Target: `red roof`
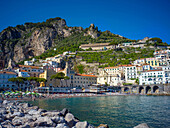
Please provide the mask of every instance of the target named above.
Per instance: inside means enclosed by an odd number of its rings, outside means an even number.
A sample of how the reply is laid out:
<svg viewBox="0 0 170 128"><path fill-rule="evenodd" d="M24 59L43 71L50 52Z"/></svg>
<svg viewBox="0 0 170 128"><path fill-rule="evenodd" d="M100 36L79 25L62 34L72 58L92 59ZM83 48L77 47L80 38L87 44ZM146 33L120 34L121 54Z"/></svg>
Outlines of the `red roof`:
<svg viewBox="0 0 170 128"><path fill-rule="evenodd" d="M142 72L148 72L159 71L163 71L160 69L156 70L147 70Z"/></svg>
<svg viewBox="0 0 170 128"><path fill-rule="evenodd" d="M98 77L94 75L81 74L75 74L78 76L83 76L94 77Z"/></svg>
<svg viewBox="0 0 170 128"><path fill-rule="evenodd" d="M105 69L107 69L118 68L118 66L113 66L115 67L105 67Z"/></svg>
<svg viewBox="0 0 170 128"><path fill-rule="evenodd" d="M0 74L11 74L16 75L16 73L7 71L0 71Z"/></svg>
<svg viewBox="0 0 170 128"><path fill-rule="evenodd" d="M41 67L35 66L23 65L19 65L19 67L22 67L35 69L39 69Z"/></svg>

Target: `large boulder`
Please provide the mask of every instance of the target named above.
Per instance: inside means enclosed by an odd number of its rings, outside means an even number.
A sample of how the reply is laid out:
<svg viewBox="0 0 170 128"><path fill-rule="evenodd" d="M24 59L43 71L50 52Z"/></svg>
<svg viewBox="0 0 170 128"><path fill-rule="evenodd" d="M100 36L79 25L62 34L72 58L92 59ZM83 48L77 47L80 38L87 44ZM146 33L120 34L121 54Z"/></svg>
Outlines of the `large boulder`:
<svg viewBox="0 0 170 128"><path fill-rule="evenodd" d="M51 118L53 121L54 122L57 124L61 123L65 123L66 122L64 118L60 116L54 116L56 117L51 117Z"/></svg>
<svg viewBox="0 0 170 128"><path fill-rule="evenodd" d="M4 99L3 104L8 105L6 104L11 103L9 101L5 100Z"/></svg>
<svg viewBox="0 0 170 128"><path fill-rule="evenodd" d="M25 124L24 123L21 117L16 117L13 119L12 120L13 125L18 126L23 125L21 124Z"/></svg>
<svg viewBox="0 0 170 128"><path fill-rule="evenodd" d="M33 115L40 115L41 113L42 112L35 110L37 109L30 109L32 110L28 111L28 114Z"/></svg>
<svg viewBox="0 0 170 128"><path fill-rule="evenodd" d="M47 112L40 114L43 116L53 117L57 116L61 116L61 113L59 112Z"/></svg>
<svg viewBox="0 0 170 128"><path fill-rule="evenodd" d="M20 105L24 108L32 107L33 106L28 103L23 103Z"/></svg>
<svg viewBox="0 0 170 128"><path fill-rule="evenodd" d="M69 126L67 124L63 123L59 124L57 124L56 128L69 128Z"/></svg>
<svg viewBox="0 0 170 128"><path fill-rule="evenodd" d="M75 128L93 128L95 127L91 125L86 121L82 122L77 122L75 126L77 127Z"/></svg>
<svg viewBox="0 0 170 128"><path fill-rule="evenodd" d="M11 115L15 117L15 116L22 117L24 116L24 113L18 112L15 112Z"/></svg>
<svg viewBox="0 0 170 128"><path fill-rule="evenodd" d="M56 125L49 117L41 117L37 118L37 120L33 123L33 127L40 126L53 127L57 126Z"/></svg>
<svg viewBox="0 0 170 128"><path fill-rule="evenodd" d="M69 127L71 127L75 126L75 125L79 120L76 119L73 114L69 113L67 113L65 117L65 119Z"/></svg>
<svg viewBox="0 0 170 128"><path fill-rule="evenodd" d="M134 127L135 128L149 128L149 126L145 123L141 123L143 124L140 124Z"/></svg>
<svg viewBox="0 0 170 128"><path fill-rule="evenodd" d="M59 112L64 116L65 118L65 116L69 111L69 110L65 108L61 111Z"/></svg>

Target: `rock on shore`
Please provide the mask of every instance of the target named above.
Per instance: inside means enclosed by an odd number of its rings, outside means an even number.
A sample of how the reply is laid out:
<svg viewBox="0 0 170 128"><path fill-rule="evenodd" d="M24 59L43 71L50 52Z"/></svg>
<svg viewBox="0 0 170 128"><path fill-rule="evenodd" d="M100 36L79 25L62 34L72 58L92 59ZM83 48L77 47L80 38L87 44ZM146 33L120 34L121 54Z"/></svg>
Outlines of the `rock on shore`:
<svg viewBox="0 0 170 128"><path fill-rule="evenodd" d="M11 128L15 127L20 128L42 127L67 128L72 128L70 127L79 128L94 128L94 126L93 126L86 121L82 122L80 121L72 114L66 109L65 108L61 111L56 111L58 110L52 111L47 111L36 106L32 106L31 104L26 103L12 102L5 100L2 102L0 102L0 128Z"/></svg>
<svg viewBox="0 0 170 128"><path fill-rule="evenodd" d="M28 103L10 102L12 101L3 100L5 101L0 101L0 128L15 128L13 127L20 128L32 128L34 127L39 128L43 127L58 128L95 128L94 126L90 124L86 121L82 122L71 113L65 108L61 111L56 110L54 111L47 111L36 106L34 106ZM109 128L107 124L102 124L97 127L99 128ZM143 128L147 128L145 127L140 127Z"/></svg>

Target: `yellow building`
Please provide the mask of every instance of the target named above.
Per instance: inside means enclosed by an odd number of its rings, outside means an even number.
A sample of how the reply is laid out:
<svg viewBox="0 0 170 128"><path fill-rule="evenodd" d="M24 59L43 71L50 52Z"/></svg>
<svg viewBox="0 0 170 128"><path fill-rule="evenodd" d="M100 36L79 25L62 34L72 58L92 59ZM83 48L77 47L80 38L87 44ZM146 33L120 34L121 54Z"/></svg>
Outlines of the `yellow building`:
<svg viewBox="0 0 170 128"><path fill-rule="evenodd" d="M43 78L47 80L47 71L46 69L43 73L39 74L39 78ZM40 85L40 87L45 87L45 83L43 82L41 82Z"/></svg>
<svg viewBox="0 0 170 128"><path fill-rule="evenodd" d="M155 58L146 58L146 63L150 65L152 67L158 67L159 65L159 60L158 60Z"/></svg>
<svg viewBox="0 0 170 128"><path fill-rule="evenodd" d="M44 86L48 87L52 86L53 87L60 87L61 86L60 81L59 79L51 79L51 76L56 74L57 73L53 70L51 69L48 69L44 70L44 72L40 74L39 73L39 78L43 78L47 80L47 82L46 83L42 82L40 83L40 87L46 87Z"/></svg>

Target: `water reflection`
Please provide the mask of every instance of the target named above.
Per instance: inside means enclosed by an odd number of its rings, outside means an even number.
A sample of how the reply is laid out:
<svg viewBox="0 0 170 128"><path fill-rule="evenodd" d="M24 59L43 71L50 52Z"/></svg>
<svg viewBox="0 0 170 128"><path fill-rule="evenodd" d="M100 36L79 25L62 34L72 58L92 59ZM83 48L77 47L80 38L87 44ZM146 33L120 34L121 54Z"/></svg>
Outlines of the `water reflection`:
<svg viewBox="0 0 170 128"><path fill-rule="evenodd" d="M34 105L38 105L41 109L42 108L49 110L57 110L55 109L61 110L64 108L68 108L71 112L81 120L86 120L96 126L100 124L101 123L107 123L112 128L129 128L137 125L138 124L146 122L147 123L152 127L157 128L167 128L170 124L170 118L169 120L170 114L170 107L169 109L170 104L169 99L170 101L170 97L166 96L110 96L108 97L82 97L68 98L64 98L53 100L54 99L45 100L41 100L33 102L31 101Z"/></svg>

